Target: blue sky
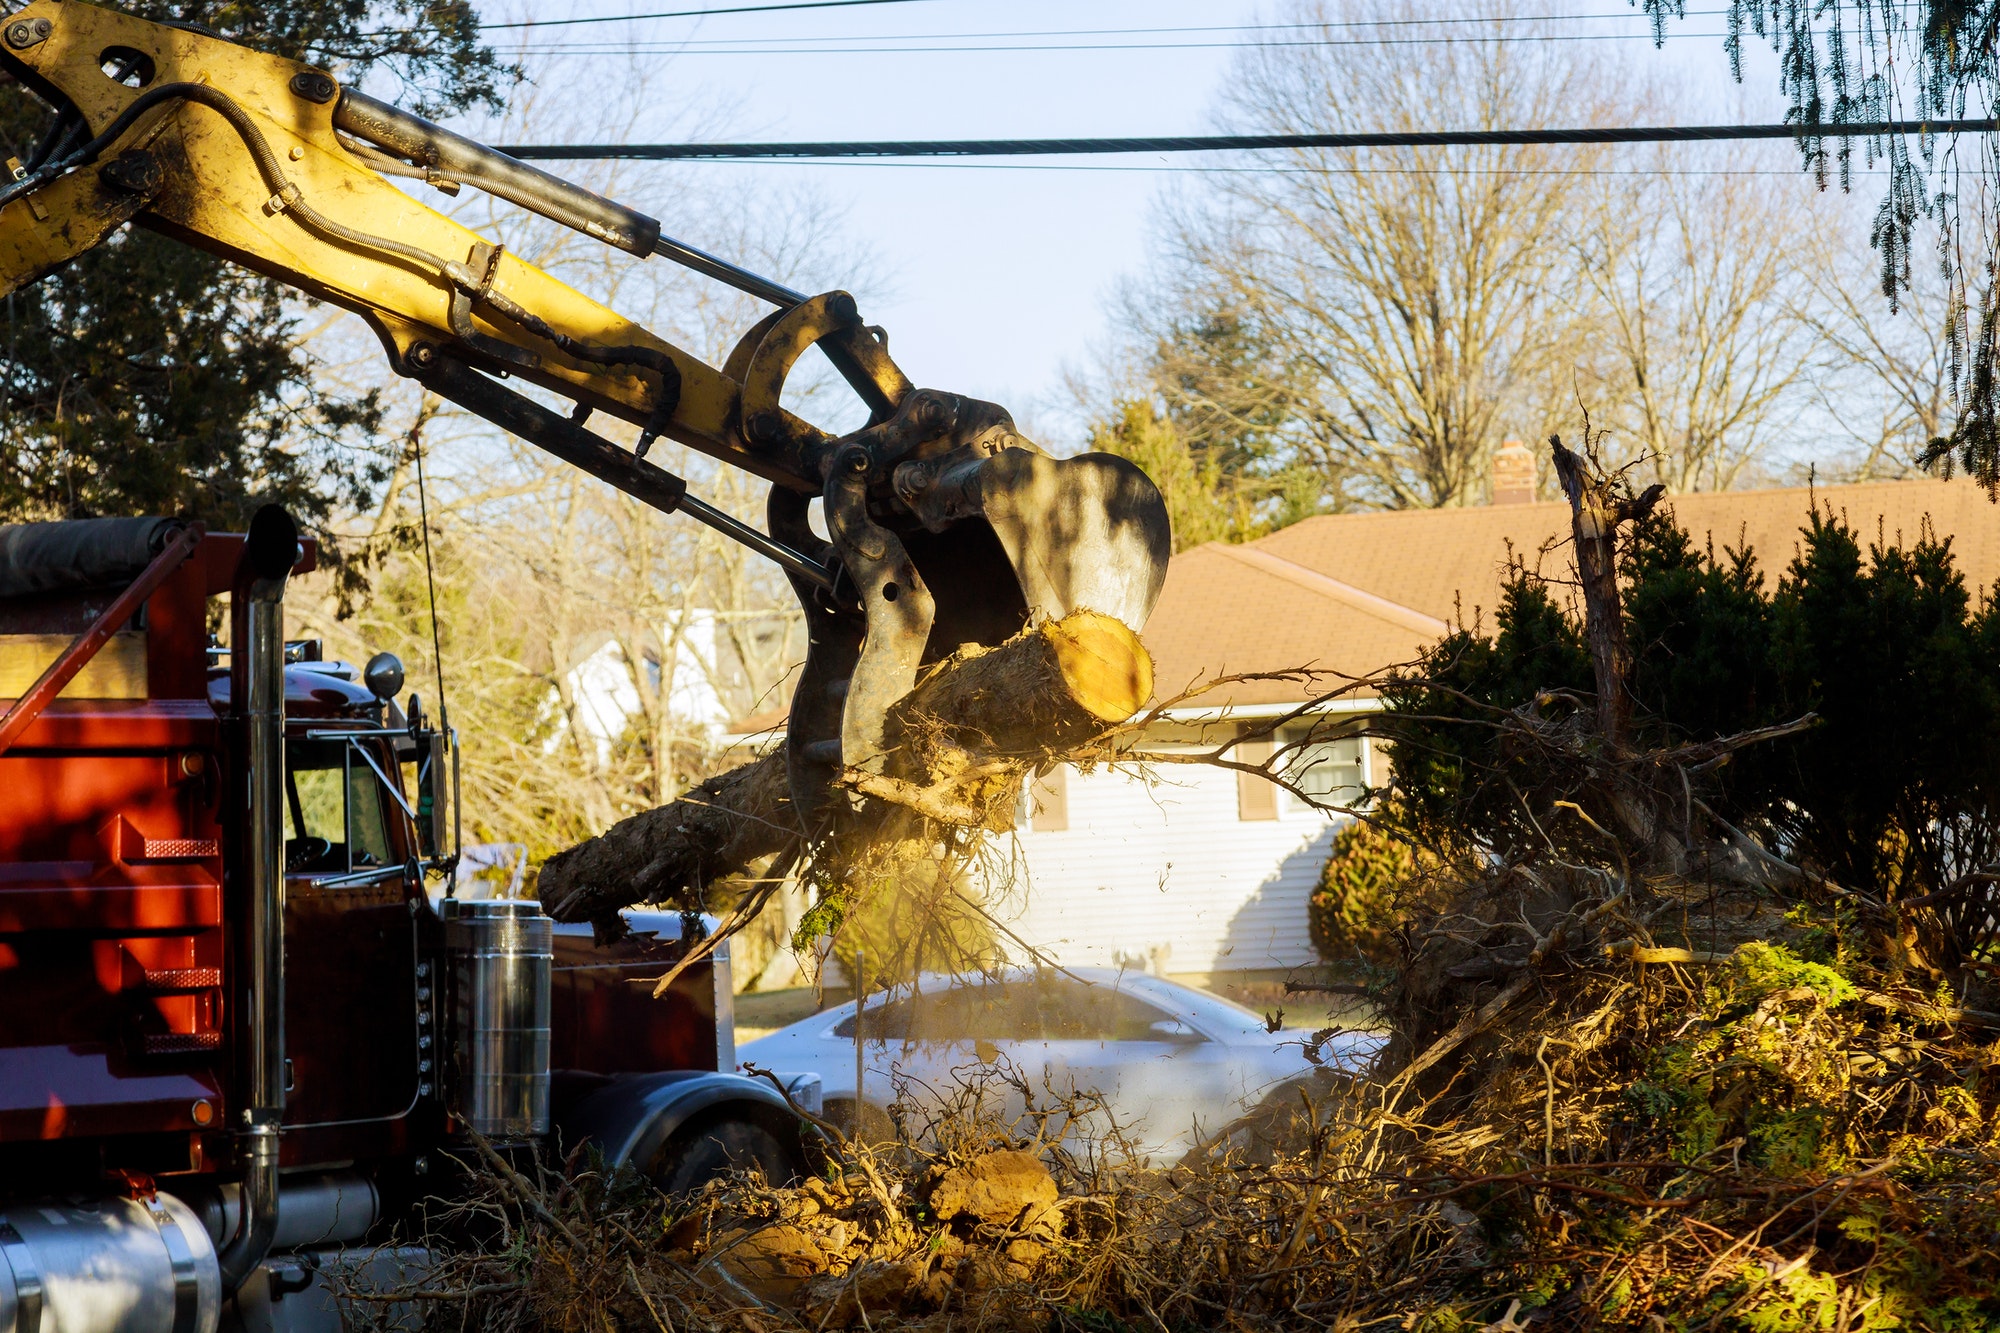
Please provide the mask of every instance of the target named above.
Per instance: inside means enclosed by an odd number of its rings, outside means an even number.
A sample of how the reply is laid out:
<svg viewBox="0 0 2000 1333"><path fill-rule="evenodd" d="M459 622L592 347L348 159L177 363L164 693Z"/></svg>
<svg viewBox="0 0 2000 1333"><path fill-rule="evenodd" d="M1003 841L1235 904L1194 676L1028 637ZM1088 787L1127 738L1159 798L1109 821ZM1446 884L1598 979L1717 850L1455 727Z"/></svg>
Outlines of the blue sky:
<svg viewBox="0 0 2000 1333"><path fill-rule="evenodd" d="M1229 72L1239 25L1269 20L1269 7L1240 0L919 0L831 10L538 28L535 49L611 55L632 40L662 52L659 126L638 126L635 137L684 138L692 115L706 137L832 139L1154 134L1203 131ZM1175 175L1153 169L1168 159L1115 158L1064 167L782 163L701 166L718 181L805 183L840 212L846 235L874 258L863 313L889 330L897 359L917 382L1007 403L1030 425L1056 436L1075 431L1062 412L1064 370L1087 364L1106 338L1105 314L1119 280L1144 268L1155 201ZM1586 30L1626 37L1587 45L1625 59L1663 62L1686 76L1674 120L1687 124L1779 116L1768 54L1754 59L1742 91L1728 84L1715 10L1694 10L1662 53L1640 39L1646 21L1619 4L1573 0L1555 12L1598 17ZM537 19L698 7L702 0L579 0L535 9ZM964 35L1206 27L1220 31L1016 37ZM914 45L1044 48L907 52L880 49ZM543 97L570 97L568 86L540 88ZM520 36L495 30L503 47Z"/></svg>

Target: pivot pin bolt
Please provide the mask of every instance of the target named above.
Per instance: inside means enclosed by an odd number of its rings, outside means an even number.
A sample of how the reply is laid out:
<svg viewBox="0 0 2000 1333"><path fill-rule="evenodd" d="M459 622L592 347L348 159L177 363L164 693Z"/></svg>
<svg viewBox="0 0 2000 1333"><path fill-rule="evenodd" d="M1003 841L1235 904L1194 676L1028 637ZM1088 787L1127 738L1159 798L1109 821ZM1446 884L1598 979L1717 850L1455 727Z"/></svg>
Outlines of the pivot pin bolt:
<svg viewBox="0 0 2000 1333"><path fill-rule="evenodd" d="M5 30L5 40L10 47L17 50L27 49L47 39L52 33L52 23L46 17L32 20L20 20L8 25Z"/></svg>
<svg viewBox="0 0 2000 1333"><path fill-rule="evenodd" d="M317 104L324 104L332 101L337 93L337 86L329 76L315 71L304 71L294 76L290 82L291 90L300 97Z"/></svg>

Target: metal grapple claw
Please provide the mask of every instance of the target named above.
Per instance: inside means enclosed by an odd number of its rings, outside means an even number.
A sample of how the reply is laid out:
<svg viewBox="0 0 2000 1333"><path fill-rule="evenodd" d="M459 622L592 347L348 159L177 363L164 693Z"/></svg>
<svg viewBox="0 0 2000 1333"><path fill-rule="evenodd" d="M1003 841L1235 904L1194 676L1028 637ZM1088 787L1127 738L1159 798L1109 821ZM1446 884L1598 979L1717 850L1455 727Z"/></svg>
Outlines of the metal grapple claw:
<svg viewBox="0 0 2000 1333"><path fill-rule="evenodd" d="M776 484L769 509L773 538L841 570L834 594L793 574L809 625L808 659L793 698L787 741L791 794L808 830L821 830L844 805L835 783L844 770L881 771L887 711L914 686L918 669L969 644L996 645L1029 625L1090 608L1141 630L1163 585L1172 537L1164 499L1142 469L1106 453L1056 459L1020 437L1008 412L994 404L911 386L890 360L880 333L861 325L851 298L834 293L812 299L759 328L730 364L742 368L744 423L755 448L820 493L828 542L809 533L808 495L799 484ZM834 438L782 410L777 401L786 374L803 350L817 342L875 410L875 420L850 435Z"/></svg>
<svg viewBox="0 0 2000 1333"><path fill-rule="evenodd" d="M1020 591L1029 623L1058 618L1082 608L1119 618L1136 631L1142 629L1159 594L1171 549L1171 531L1163 498L1146 473L1126 459L1098 452L1060 460L1036 450L1015 446L934 470L924 461L901 464L894 475L898 494L929 530L949 535L972 520L983 520L1002 550Z"/></svg>

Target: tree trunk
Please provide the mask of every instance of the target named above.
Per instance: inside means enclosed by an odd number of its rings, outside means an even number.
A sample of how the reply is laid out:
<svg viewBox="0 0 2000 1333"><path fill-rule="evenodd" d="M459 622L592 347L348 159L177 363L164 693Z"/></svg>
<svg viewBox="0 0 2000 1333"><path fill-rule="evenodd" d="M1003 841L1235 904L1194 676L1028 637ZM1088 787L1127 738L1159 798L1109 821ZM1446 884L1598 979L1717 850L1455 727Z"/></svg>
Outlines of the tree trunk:
<svg viewBox="0 0 2000 1333"><path fill-rule="evenodd" d="M1630 682L1633 662L1623 623L1621 600L1617 582L1617 531L1619 524L1646 516L1654 508L1666 488L1656 483L1636 498L1616 496L1612 483L1552 434L1549 441L1558 478L1571 507L1575 559L1584 602L1586 637L1594 668L1599 729L1608 749L1615 753L1628 745L1631 716Z"/></svg>
<svg viewBox="0 0 2000 1333"><path fill-rule="evenodd" d="M905 810L950 824L999 830L1010 828L1023 774L1052 763L1135 715L1152 692L1152 664L1135 633L1113 617L1085 611L1024 632L994 649L966 648L933 668L891 711L885 733L890 749L883 773L848 771L838 781L864 798L838 831L840 840L861 845L890 829ZM789 799L784 756L782 750L701 783L680 800L622 821L606 832L552 857L542 868L538 889L546 910L562 921L597 919L634 902L699 899L702 889L759 859L793 850L802 836Z"/></svg>
<svg viewBox="0 0 2000 1333"><path fill-rule="evenodd" d="M1630 754L1632 657L1622 618L1622 600L1617 581L1617 537L1619 525L1648 515L1666 491L1656 483L1636 497L1620 496L1593 463L1566 448L1554 434L1549 439L1558 478L1571 506L1575 559L1584 603L1586 640L1592 658L1597 699L1597 718L1603 756L1617 773L1624 773ZM1679 874L1685 869L1687 849L1658 816L1655 805L1621 779L1610 782L1605 793L1620 833L1653 864Z"/></svg>

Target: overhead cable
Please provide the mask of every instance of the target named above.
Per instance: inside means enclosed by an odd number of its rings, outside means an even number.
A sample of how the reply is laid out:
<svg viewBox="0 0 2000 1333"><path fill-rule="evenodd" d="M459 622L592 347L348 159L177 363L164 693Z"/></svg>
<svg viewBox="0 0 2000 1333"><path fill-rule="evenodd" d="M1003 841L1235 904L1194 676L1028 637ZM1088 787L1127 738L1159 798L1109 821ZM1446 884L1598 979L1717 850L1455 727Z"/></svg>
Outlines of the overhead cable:
<svg viewBox="0 0 2000 1333"><path fill-rule="evenodd" d="M480 30L557 27L645 20L767 13L772 12L831 9L892 4L929 2L929 0L791 0L791 2L692 9L620 15L606 15L504 22L481 22Z"/></svg>
<svg viewBox="0 0 2000 1333"><path fill-rule="evenodd" d="M858 6L926 2L922 0L792 0L788 2L626 14L595 15L556 19L538 19L480 24L481 30L590 25L625 22L839 8ZM1459 16L1447 18L1406 18L1310 21L1287 23L1252 23L1227 26L1248 30L1291 28L1341 29L1345 28L1413 26L1558 22L1634 18L1650 21L1650 16L1640 9L1604 14L1512 14ZM1677 10L1675 18L1727 15L1729 8ZM1889 0L1878 8L1890 10L1913 8L1909 0ZM1190 31L1198 29L1163 28L1159 31ZM1143 29L1110 29L1105 31L1137 31Z"/></svg>
<svg viewBox="0 0 2000 1333"><path fill-rule="evenodd" d="M1348 47L1408 47L1497 46L1592 42L1657 42L1651 31L1598 33L1513 33L1467 36L1377 37L1141 42L1094 42L978 43L951 45L832 46L828 45L756 46L741 43L702 45L690 41L604 42L565 43L533 41L523 43L522 52L609 55L644 54L727 56L1018 53L1328 49ZM1676 41L1729 38L1727 32L1676 32L1668 35ZM795 41L869 40L800 38Z"/></svg>
<svg viewBox="0 0 2000 1333"><path fill-rule="evenodd" d="M2000 124L1995 118L1847 123L1631 127L1620 126L1561 129L1015 139L910 140L772 143L536 144L502 146L498 151L523 160L702 160L988 157L1051 155L1192 153L1277 150L1560 145L1784 139L1856 138L1993 132Z"/></svg>
<svg viewBox="0 0 2000 1333"><path fill-rule="evenodd" d="M1428 165L1358 166L1196 166L1174 161L1124 166L1102 163L1000 161L983 159L865 159L754 159L724 165L810 167L828 169L1001 171L1116 174L1147 173L1151 174L1279 177L1372 176L1553 178L1604 177L1660 178L1665 177L1709 178L1762 176L1796 178L1800 168L1526 168L1502 165L1457 167ZM1889 178L1894 174L1886 169L1850 168L1848 179Z"/></svg>

